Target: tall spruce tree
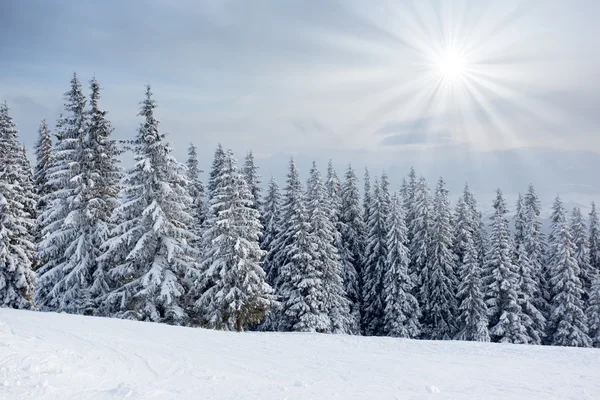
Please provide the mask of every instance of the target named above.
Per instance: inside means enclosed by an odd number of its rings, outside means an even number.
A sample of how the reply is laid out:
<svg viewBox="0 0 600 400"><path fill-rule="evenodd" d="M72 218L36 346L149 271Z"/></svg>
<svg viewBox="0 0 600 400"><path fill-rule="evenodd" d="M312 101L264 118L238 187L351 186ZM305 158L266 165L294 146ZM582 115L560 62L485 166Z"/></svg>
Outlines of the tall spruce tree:
<svg viewBox="0 0 600 400"><path fill-rule="evenodd" d="M412 294L413 284L408 273L408 269L410 260L407 245L407 230L405 220L405 215L401 198L394 194L392 198L390 212L387 218L387 243L388 255L386 261L382 287L383 293L384 315L383 320L383 334L390 336L409 338L419 337L421 329L419 321L420 311L418 301Z"/></svg>
<svg viewBox="0 0 600 400"><path fill-rule="evenodd" d="M219 143L215 151L212 165L209 177L207 188L207 195L209 202L212 198L218 184L217 179L221 172L222 166L224 162L225 154L221 144Z"/></svg>
<svg viewBox="0 0 600 400"><path fill-rule="evenodd" d="M574 256L578 265L580 274L579 276L582 286L583 291L582 295L582 299L586 305L588 299L588 294L591 289L593 279L597 271L593 270L590 260L590 254L587 227L580 209L579 207L575 207L572 212L570 227L574 245L575 245L575 251Z"/></svg>
<svg viewBox="0 0 600 400"><path fill-rule="evenodd" d="M112 281L111 290L105 303L112 315L122 318L179 324L186 323L187 317L183 302L183 278L189 268L193 267L193 261L190 256L194 252L187 243L194 238L188 227L193 218L188 214L191 201L186 189L185 167L177 162L170 154L172 150L165 140L166 134L159 132L159 122L154 115L156 104L147 85L145 99L141 104L140 116L144 118L134 142L136 164L127 173L121 195L123 202L114 211L112 220L115 225L112 231L112 236L105 244L106 251L101 260L111 264L109 275Z"/></svg>
<svg viewBox="0 0 600 400"><path fill-rule="evenodd" d="M266 252L263 261L263 268L267 277L267 282L271 285L275 285L276 273L277 269L273 263L274 253L274 245L280 233L281 222L279 217L281 209L281 197L278 185L273 177L270 178L266 196L263 203L263 209L264 233L261 239L261 248Z"/></svg>
<svg viewBox="0 0 600 400"><path fill-rule="evenodd" d="M416 195L418 188L419 183L417 177L414 167L411 167L408 176L408 180L403 181L406 183L403 187L402 193L403 191L402 197L404 204L404 208L406 216L406 225L408 229L407 233L407 237L408 243L411 243L413 238L412 239L413 231L409 228L413 225L413 221L415 218L415 213Z"/></svg>
<svg viewBox="0 0 600 400"><path fill-rule="evenodd" d="M249 325L259 323L272 303L271 287L265 281L266 276L260 265L260 260L263 254L258 243L262 228L259 219L259 212L254 208L253 195L242 172L238 171L237 162L230 149L225 155L221 178L217 182L210 206L219 210L218 214L211 211L205 235L211 238L211 246L204 251L202 258L200 284L205 290L195 304L204 323L211 328L242 331Z"/></svg>
<svg viewBox="0 0 600 400"><path fill-rule="evenodd" d="M451 214L448 195L444 180L440 178L437 185L433 204L429 238L429 244L427 248L427 261L420 273L420 280L421 284L420 291L423 330L426 337L438 340L452 338L456 332L456 316L457 311L456 296L456 257L452 250L453 242L453 236L451 222Z"/></svg>
<svg viewBox="0 0 600 400"><path fill-rule="evenodd" d="M592 279L592 285L589 294L589 298L586 313L590 340L593 347L600 348L600 274L595 273Z"/></svg>
<svg viewBox="0 0 600 400"><path fill-rule="evenodd" d="M190 243L197 248L201 245L199 242L202 235L202 229L206 216L205 192L203 183L200 177L203 171L199 167L197 148L194 144L190 143L188 148L187 173L188 182L187 187L188 193L192 201L191 206L190 213L193 219L191 223L190 230L195 234L198 239Z"/></svg>
<svg viewBox="0 0 600 400"><path fill-rule="evenodd" d="M252 199L253 203L252 208L260 212L262 211L261 198L261 183L260 176L258 173L258 168L255 163L254 155L252 151L249 151L246 156L243 170L245 179L248 186L252 194Z"/></svg>
<svg viewBox="0 0 600 400"><path fill-rule="evenodd" d="M593 201L591 204L591 210L589 214L589 232L588 241L590 257L590 263L593 271L600 274L600 225L595 203Z"/></svg>
<svg viewBox="0 0 600 400"><path fill-rule="evenodd" d="M421 287L422 283L421 278L421 273L424 269L428 261L428 247L430 242L431 204L429 189L425 178L421 177L418 182L415 191L415 196L413 206L413 218L409 227L409 237L411 238L409 244L409 252L411 261L409 271L411 278L415 284L415 293L420 304L423 304L420 295Z"/></svg>
<svg viewBox="0 0 600 400"><path fill-rule="evenodd" d="M316 268L322 275L324 293L326 298L326 307L330 322L329 331L333 333L350 333L354 324L350 315L349 302L345 294L343 283L343 266L340 258L339 247L341 243L340 235L334 223L339 221L339 210L332 210L332 207L339 207L339 182L334 181L335 177L330 174L329 189L325 187L315 163L313 162L307 187L307 210L310 222L310 236L315 256L313 260Z"/></svg>
<svg viewBox="0 0 600 400"><path fill-rule="evenodd" d="M29 309L34 305L33 299L35 280L35 275L32 269L34 247L32 234L34 227L33 209L31 204L34 199L34 192L30 174L23 161L23 154L16 127L10 115L9 106L5 103L0 106L0 280L0 307L5 307Z"/></svg>
<svg viewBox="0 0 600 400"><path fill-rule="evenodd" d="M52 164L47 173L49 178L48 184L55 188L41 199L47 205L39 218L42 240L38 245L39 257L44 263L38 270L39 282L37 293L37 302L42 310L58 311L74 313L92 313L95 307L90 291L96 258L89 234L91 230L87 210L89 203L90 175L91 171L87 169L88 155L85 145L89 124L85 98L78 77L74 73L71 83L71 89L64 94L65 102L64 111L57 123L57 141L52 154Z"/></svg>
<svg viewBox="0 0 600 400"><path fill-rule="evenodd" d="M43 210L45 205L41 200L44 196L48 194L51 188L48 184L49 179L48 172L51 166L52 140L49 128L45 120L43 120L38 130L38 137L35 144L35 149L36 163L34 171L34 181L36 192L40 198L38 202L37 209L39 214Z"/></svg>
<svg viewBox="0 0 600 400"><path fill-rule="evenodd" d="M548 241L548 261L549 281L551 292L551 312L549 322L548 336L552 345L563 346L586 347L591 346L591 341L588 335L587 320L584 310L584 306L582 298L583 290L580 278L580 271L575 254L576 249L567 220L566 213L561 199L557 197L554 203L551 218L551 231Z"/></svg>
<svg viewBox="0 0 600 400"><path fill-rule="evenodd" d="M364 239L366 227L360 205L360 196L358 186L358 180L354 171L350 165L349 165L345 175L345 179L342 186L340 219L342 223L342 242L345 246L347 261L344 272L344 286L346 294L350 302L350 313L354 320L354 325L351 333L357 334L360 333L360 322L361 320L360 311L362 299L361 292L362 285L361 280L363 268L364 248Z"/></svg>
<svg viewBox="0 0 600 400"><path fill-rule="evenodd" d="M520 291L518 269L513 261L514 247L510 236L506 204L502 193L499 188L493 204L494 210L492 221L488 252L484 269L484 276L486 287L485 295L490 325L490 335L493 340L498 342L519 343L528 343L527 331L528 317L523 313L520 303Z"/></svg>
<svg viewBox="0 0 600 400"><path fill-rule="evenodd" d="M363 203L363 218L365 222L368 221L369 217L371 213L370 211L371 199L371 187L369 170L365 166L364 177Z"/></svg>

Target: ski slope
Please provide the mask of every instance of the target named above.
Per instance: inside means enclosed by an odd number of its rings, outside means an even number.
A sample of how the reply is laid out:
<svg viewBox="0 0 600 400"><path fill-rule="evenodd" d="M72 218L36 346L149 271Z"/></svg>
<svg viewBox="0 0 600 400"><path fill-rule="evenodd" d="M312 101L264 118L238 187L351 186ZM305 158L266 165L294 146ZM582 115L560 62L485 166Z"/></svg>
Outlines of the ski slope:
<svg viewBox="0 0 600 400"><path fill-rule="evenodd" d="M0 399L345 399L545 399L600 399L600 350L456 342L417 341L389 338L372 338L315 334L222 332L101 318L0 309Z"/></svg>

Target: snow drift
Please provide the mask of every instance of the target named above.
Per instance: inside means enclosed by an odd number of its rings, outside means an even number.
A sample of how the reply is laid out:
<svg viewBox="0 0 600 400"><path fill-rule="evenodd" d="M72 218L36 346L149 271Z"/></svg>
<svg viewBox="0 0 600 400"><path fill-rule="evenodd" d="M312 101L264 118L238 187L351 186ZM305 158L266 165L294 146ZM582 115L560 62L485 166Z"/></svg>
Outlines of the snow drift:
<svg viewBox="0 0 600 400"><path fill-rule="evenodd" d="M0 309L0 399L7 399L370 399L596 399L600 398L600 350L444 341L419 341L388 338L333 335L281 333L234 333L101 318Z"/></svg>

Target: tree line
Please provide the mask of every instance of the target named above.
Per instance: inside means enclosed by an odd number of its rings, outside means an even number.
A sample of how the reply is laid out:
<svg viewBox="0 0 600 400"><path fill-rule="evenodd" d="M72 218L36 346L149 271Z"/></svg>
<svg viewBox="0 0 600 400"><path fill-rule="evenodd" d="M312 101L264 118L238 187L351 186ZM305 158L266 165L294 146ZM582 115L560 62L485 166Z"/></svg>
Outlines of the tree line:
<svg viewBox="0 0 600 400"><path fill-rule="evenodd" d="M494 214L485 222L468 185L452 208L444 180L440 178L432 193L426 180L411 169L398 191L391 189L386 172L373 178L365 168L362 196L356 171L349 165L341 180L330 162L324 177L314 162L305 184L291 158L283 191L272 177L264 193L252 151L240 166L233 152L217 146L206 186L202 180L196 146L190 144L186 166L177 161L155 115L156 105L149 85L139 108L140 126L134 139L124 144L112 138L113 127L100 103L101 86L92 78L88 100L75 73L64 96L64 108L52 133L45 120L41 123L35 148L36 164L32 169L6 102L0 108L0 302L5 307L52 311L240 331L244 329L376 335L426 339L484 341L600 348L600 228L594 203L587 220L578 207L568 213L559 196L553 204L549 236L541 232L541 204L532 184L517 200L515 218L509 222L507 204L499 188L493 201ZM135 164L124 172L118 160L126 148L134 153Z"/></svg>

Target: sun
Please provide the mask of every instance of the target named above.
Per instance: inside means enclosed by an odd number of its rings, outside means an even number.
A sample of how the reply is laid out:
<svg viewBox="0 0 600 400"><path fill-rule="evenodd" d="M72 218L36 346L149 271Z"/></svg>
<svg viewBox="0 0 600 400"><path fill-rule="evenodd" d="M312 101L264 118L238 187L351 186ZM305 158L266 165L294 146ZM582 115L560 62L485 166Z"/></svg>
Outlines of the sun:
<svg viewBox="0 0 600 400"><path fill-rule="evenodd" d="M467 59L454 49L447 49L439 55L436 61L436 69L441 78L449 82L457 82L465 78L468 68Z"/></svg>

